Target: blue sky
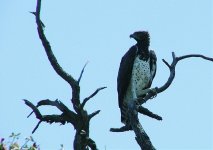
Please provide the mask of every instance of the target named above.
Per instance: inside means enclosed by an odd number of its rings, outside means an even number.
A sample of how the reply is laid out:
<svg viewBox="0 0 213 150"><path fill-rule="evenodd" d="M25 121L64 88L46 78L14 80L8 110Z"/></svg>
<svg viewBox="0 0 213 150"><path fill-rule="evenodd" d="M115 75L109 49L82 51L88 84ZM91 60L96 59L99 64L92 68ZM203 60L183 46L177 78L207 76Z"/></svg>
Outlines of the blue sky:
<svg viewBox="0 0 213 150"><path fill-rule="evenodd" d="M149 31L151 38L150 49L154 49L158 58L157 74L153 83L153 87L162 85L168 79L169 71L160 59L171 61L171 51L175 52L177 56L188 54L202 54L213 58L213 15L213 6L211 0L162 0L134 0L128 1L114 0L102 1L98 0L86 1L79 0L78 2L68 0L56 1L44 0L42 6L42 20L46 26L45 31L47 37L59 62L64 69L77 79L84 64L89 61L81 82L81 99L89 95L98 87L107 86L108 88L101 92L86 105L88 113L100 109L101 113L91 121L90 136L95 140L99 150L139 149L132 132L114 133L109 132L109 127L121 127L120 118L120 112L118 108L116 86L117 73L121 56L136 42L128 36L135 31L142 30ZM58 99L70 106L71 91L67 83L57 76L48 61L36 31L35 17L28 12L35 10L36 1L22 0L1 0L0 5L1 30L0 39L0 62L1 66L0 75L0 137L8 137L11 132L22 133L22 138L30 135L38 120L33 115L29 118L25 118L31 110L23 103L22 99L27 99L35 104L40 100L48 98L52 100ZM197 58L191 58L178 63L176 70L176 76L173 83L168 90L160 94L154 99L144 104L147 108L163 117L161 122L140 115L140 122L148 134L155 147L160 150L208 150L213 149L213 70L213 63ZM65 149L72 149L72 144L75 131L71 125L61 126L57 124L50 125L43 122L33 136L42 149L59 150L60 144L64 144ZM45 114L58 113L56 109L48 107L40 110Z"/></svg>

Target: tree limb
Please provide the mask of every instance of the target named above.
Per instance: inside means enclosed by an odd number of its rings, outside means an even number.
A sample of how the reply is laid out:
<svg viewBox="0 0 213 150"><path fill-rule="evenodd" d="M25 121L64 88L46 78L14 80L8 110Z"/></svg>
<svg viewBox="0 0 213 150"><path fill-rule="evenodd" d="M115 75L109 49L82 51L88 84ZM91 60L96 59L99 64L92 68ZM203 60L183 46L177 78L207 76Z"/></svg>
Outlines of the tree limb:
<svg viewBox="0 0 213 150"><path fill-rule="evenodd" d="M142 106L139 106L137 110L138 112L144 115L148 116L157 120L160 120L161 122L162 118L162 117L158 115L153 113L148 109Z"/></svg>
<svg viewBox="0 0 213 150"><path fill-rule="evenodd" d="M183 55L185 56L176 57L174 52L172 52L173 61L172 62L170 66L169 63L163 59L163 61L169 69L170 70L170 74L168 79L165 83L165 84L158 88L159 87L154 88L156 89L156 93L160 93L166 90L171 84L175 77L175 68L177 64L179 61L184 59L189 58L195 57L202 58L209 61L213 61L213 58L207 57L203 55L197 54ZM138 104L142 104L144 103L156 94L152 92L150 92L143 98L139 98L136 100L140 103Z"/></svg>
<svg viewBox="0 0 213 150"><path fill-rule="evenodd" d="M37 107L42 106L48 105L49 106L54 106L58 108L61 112L73 115L73 116L77 115L77 114L70 110L69 110L67 106L66 106L60 101L58 99L54 101L52 101L48 99L44 100L42 100L38 102Z"/></svg>
<svg viewBox="0 0 213 150"><path fill-rule="evenodd" d="M87 142L89 147L92 149L90 150L97 150L97 147L95 142L90 138L89 138Z"/></svg>
<svg viewBox="0 0 213 150"><path fill-rule="evenodd" d="M25 99L24 100L25 104L31 108L35 114L36 116L36 118L41 119L42 117L41 113L40 112L37 108L36 106L35 106L29 101Z"/></svg>
<svg viewBox="0 0 213 150"><path fill-rule="evenodd" d="M192 57L197 57L202 58L206 60L213 61L213 58L207 57L203 55L199 54L188 54L190 55L186 55L178 57L177 58L179 62L180 60Z"/></svg>
<svg viewBox="0 0 213 150"><path fill-rule="evenodd" d="M139 121L138 116L137 107L135 102L131 103L129 103L128 106L128 116L130 120L130 124L132 128L135 133L136 137L135 138L137 142L141 148L143 150L155 150L155 149L150 140L150 139L143 128Z"/></svg>
<svg viewBox="0 0 213 150"><path fill-rule="evenodd" d="M110 128L110 131L113 132L123 132L132 130L132 127L130 126L126 126L125 124L125 126L118 128Z"/></svg>
<svg viewBox="0 0 213 150"><path fill-rule="evenodd" d="M41 5L41 0L37 0L37 5L35 14L36 18L37 28L39 37L41 40L42 44L44 48L48 58L53 68L59 76L65 80L71 87L72 89L72 93L73 97L72 99L73 107L77 113L78 111L79 113L78 107L80 103L79 97L80 98L79 94L80 92L80 88L77 81L69 74L65 72L62 68L58 63L57 60L52 51L50 44L45 35L44 32L42 24L40 17Z"/></svg>
<svg viewBox="0 0 213 150"><path fill-rule="evenodd" d="M41 7L41 0L37 0L37 5L35 14L36 18L37 28L39 36L39 38L40 38L46 53L51 64L54 69L58 75L64 79L66 81L72 86L73 82L75 84L76 81L75 80L72 76L65 72L62 68L58 63L56 58L53 53L49 42L46 37L44 33L43 27L41 23L40 15Z"/></svg>
<svg viewBox="0 0 213 150"><path fill-rule="evenodd" d="M36 116L36 118L40 120L39 122L42 121L49 123L54 123L52 122L64 124L67 122L74 124L75 124L76 116L76 114L74 113L69 113L71 112L70 110L66 111L62 110L62 114L60 115L41 115L40 111L38 109L39 106L42 106L40 105L37 107L34 105L29 101L25 99L24 100L25 104L29 106L32 109ZM34 134L35 130L36 129L37 129L39 124L41 123L39 123L33 131ZM53 103L49 106L56 106ZM57 101L52 101L48 100L51 102L55 102ZM50 105L47 103L47 101L45 105ZM62 106L57 106L60 107ZM60 103L59 105L61 105Z"/></svg>

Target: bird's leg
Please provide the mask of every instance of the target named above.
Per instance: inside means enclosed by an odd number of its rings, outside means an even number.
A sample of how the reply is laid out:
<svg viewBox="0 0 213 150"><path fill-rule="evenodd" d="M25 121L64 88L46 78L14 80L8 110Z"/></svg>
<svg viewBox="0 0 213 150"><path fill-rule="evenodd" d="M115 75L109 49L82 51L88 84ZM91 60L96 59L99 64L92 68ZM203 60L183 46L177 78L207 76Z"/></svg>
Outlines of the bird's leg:
<svg viewBox="0 0 213 150"><path fill-rule="evenodd" d="M140 94L141 95L145 95L149 93L152 93L153 96L150 98L152 99L156 97L157 95L157 93L156 88L149 88L142 90Z"/></svg>
<svg viewBox="0 0 213 150"><path fill-rule="evenodd" d="M148 89L145 89L140 92L140 96L145 95L150 92L151 89L147 88Z"/></svg>
<svg viewBox="0 0 213 150"><path fill-rule="evenodd" d="M156 97L157 96L157 92L156 88L151 88L149 92L152 93L153 96L150 98L152 99Z"/></svg>

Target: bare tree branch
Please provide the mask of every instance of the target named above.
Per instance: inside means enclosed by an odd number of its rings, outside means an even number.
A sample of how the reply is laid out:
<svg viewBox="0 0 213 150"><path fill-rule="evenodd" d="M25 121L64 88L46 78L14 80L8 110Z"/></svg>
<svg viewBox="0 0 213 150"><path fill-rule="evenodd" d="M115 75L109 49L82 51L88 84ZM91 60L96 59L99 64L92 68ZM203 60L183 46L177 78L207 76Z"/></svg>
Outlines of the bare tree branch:
<svg viewBox="0 0 213 150"><path fill-rule="evenodd" d="M83 108L88 101L96 95L99 91L104 89L108 87L102 87L100 88L99 88L93 93L88 97L84 99L81 105L81 108Z"/></svg>
<svg viewBox="0 0 213 150"><path fill-rule="evenodd" d="M31 108L35 114L38 119L42 118L42 116L40 112L37 108L36 106L35 106L29 101L25 99L24 100L25 104Z"/></svg>
<svg viewBox="0 0 213 150"><path fill-rule="evenodd" d="M124 127L116 128L110 128L110 131L113 132L123 132L132 130L132 127L130 126L122 126Z"/></svg>
<svg viewBox="0 0 213 150"><path fill-rule="evenodd" d="M160 120L161 122L162 118L162 117L158 115L153 113L149 110L146 108L142 106L139 106L137 110L138 112L144 115L148 116L157 120Z"/></svg>
<svg viewBox="0 0 213 150"><path fill-rule="evenodd" d="M132 128L135 133L136 137L135 138L137 142L141 148L143 150L155 150L155 149L151 142L149 137L146 133L139 121L138 117L137 106L135 102L128 104L128 116L130 120L130 124Z"/></svg>
<svg viewBox="0 0 213 150"><path fill-rule="evenodd" d="M27 117L28 118L33 114L33 110ZM42 99L41 101L43 101ZM36 107L38 107L37 105Z"/></svg>
<svg viewBox="0 0 213 150"><path fill-rule="evenodd" d="M39 122L41 122L54 123L52 122L64 124L67 122L72 123L74 126L75 124L75 122L77 115L69 110L62 110L62 114L60 115L41 115L40 111L38 110L39 109L37 108L42 105L37 105L39 106L37 107L35 106L29 101L25 99L24 101L26 105L27 105L32 109L36 116L36 118L40 120ZM54 102L58 103L56 102L58 101L52 101L48 100L53 104L49 104L52 106L61 107L61 106L63 107L63 104L59 103L57 104L54 104ZM40 123L34 128L34 129L32 133L34 133L36 129L37 129ZM48 105L47 100L45 104L46 105ZM60 106L56 106L59 104L62 105Z"/></svg>
<svg viewBox="0 0 213 150"><path fill-rule="evenodd" d="M176 57L174 52L172 52L173 61L172 62L170 66L169 63L163 59L163 61L169 69L170 71L170 75L167 81L166 83L165 81L165 84L158 88L158 87L155 88L156 92L156 93L160 93L166 90L171 84L174 79L175 75L175 68L178 62L181 60L188 58L196 57L205 59L206 60L213 61L213 58L207 57L203 55L197 54L183 55L185 56ZM144 103L156 94L152 92L150 92L143 98L139 98L137 99L139 103L139 104L143 104Z"/></svg>
<svg viewBox="0 0 213 150"><path fill-rule="evenodd" d="M62 68L58 63L56 58L53 53L49 42L46 37L44 33L43 27L41 23L40 15L41 7L41 0L37 0L37 6L35 15L36 17L37 28L39 36L39 38L40 38L46 53L51 64L54 69L59 76L60 76L72 86L76 82L74 78L63 70Z"/></svg>
<svg viewBox="0 0 213 150"><path fill-rule="evenodd" d="M213 61L213 58L207 57L203 55L197 54L189 54L191 55L186 55L179 57L177 57L178 61L182 60L183 59L194 57L197 57L202 58L206 60Z"/></svg>
<svg viewBox="0 0 213 150"><path fill-rule="evenodd" d="M44 100L42 100L38 102L37 107L42 106L48 105L49 106L54 106L58 108L61 112L65 113L70 114L70 117L72 117L76 115L77 115L77 114L67 108L67 106L65 106L62 102L58 100L52 101L48 99Z"/></svg>
<svg viewBox="0 0 213 150"><path fill-rule="evenodd" d="M44 48L48 58L52 66L58 75L64 79L70 85L72 89L72 96L73 94L72 103L74 104L73 106L76 112L79 112L78 107L80 103L79 97L80 89L80 88L77 81L70 75L64 71L60 65L58 64L57 60L52 51L50 44L45 35L44 32L40 17L41 5L41 0L37 0L37 5L35 14L36 18L37 28L39 37L41 40L42 44Z"/></svg>

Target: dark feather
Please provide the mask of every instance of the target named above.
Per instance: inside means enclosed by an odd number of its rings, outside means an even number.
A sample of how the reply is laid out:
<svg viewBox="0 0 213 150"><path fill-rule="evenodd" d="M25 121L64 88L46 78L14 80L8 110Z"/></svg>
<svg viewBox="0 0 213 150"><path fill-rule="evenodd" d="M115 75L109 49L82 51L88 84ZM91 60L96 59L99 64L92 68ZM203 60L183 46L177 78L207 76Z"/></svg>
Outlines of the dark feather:
<svg viewBox="0 0 213 150"><path fill-rule="evenodd" d="M153 80L155 76L157 67L157 63L155 62L157 62L157 58L154 51L152 50L151 49L149 53L150 61L150 71L154 73L152 74L151 78L152 78L149 83L144 89L150 88Z"/></svg>
<svg viewBox="0 0 213 150"><path fill-rule="evenodd" d="M152 73L153 71L152 78L152 82L156 74L157 66L157 58L155 52L152 50L150 50L150 69Z"/></svg>
<svg viewBox="0 0 213 150"><path fill-rule="evenodd" d="M119 72L118 70L117 85L118 99L119 103L119 107L122 108L123 102L124 97L127 89L130 82L132 71L134 60L137 52L137 48L134 46L132 46L126 53L122 58L120 63Z"/></svg>

